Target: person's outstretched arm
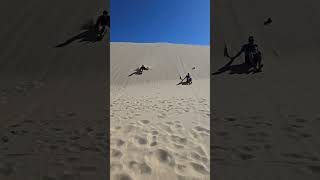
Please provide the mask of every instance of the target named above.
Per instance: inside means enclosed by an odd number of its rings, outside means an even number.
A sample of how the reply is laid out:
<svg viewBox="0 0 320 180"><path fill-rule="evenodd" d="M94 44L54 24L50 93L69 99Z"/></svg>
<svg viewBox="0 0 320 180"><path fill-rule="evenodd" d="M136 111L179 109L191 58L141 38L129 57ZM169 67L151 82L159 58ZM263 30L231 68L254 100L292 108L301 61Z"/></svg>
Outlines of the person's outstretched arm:
<svg viewBox="0 0 320 180"><path fill-rule="evenodd" d="M234 56L230 58L233 60L239 56L244 52L244 47L240 48L242 49Z"/></svg>

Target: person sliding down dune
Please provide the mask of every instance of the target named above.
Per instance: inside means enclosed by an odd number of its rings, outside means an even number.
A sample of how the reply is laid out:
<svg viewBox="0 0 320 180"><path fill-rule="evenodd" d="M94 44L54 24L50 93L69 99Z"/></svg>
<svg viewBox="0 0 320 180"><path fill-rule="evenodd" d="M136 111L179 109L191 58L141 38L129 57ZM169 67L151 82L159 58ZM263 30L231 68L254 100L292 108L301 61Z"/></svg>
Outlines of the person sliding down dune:
<svg viewBox="0 0 320 180"><path fill-rule="evenodd" d="M233 57L231 57L231 59L232 61L239 56L244 52L245 54L245 63L246 63L253 67L255 72L260 71L262 66L261 61L261 53L258 49L258 45L254 43L254 38L253 36L249 36L248 41L248 43L242 46L241 50Z"/></svg>
<svg viewBox="0 0 320 180"><path fill-rule="evenodd" d="M139 69L140 72L143 72L143 70L149 70L149 68L144 66L143 64Z"/></svg>
<svg viewBox="0 0 320 180"><path fill-rule="evenodd" d="M192 79L189 73L186 74L188 75L184 76L186 77L182 79L180 76L181 82L177 85L181 84L184 85L188 85L192 84ZM183 81L186 79L186 80L184 83Z"/></svg>

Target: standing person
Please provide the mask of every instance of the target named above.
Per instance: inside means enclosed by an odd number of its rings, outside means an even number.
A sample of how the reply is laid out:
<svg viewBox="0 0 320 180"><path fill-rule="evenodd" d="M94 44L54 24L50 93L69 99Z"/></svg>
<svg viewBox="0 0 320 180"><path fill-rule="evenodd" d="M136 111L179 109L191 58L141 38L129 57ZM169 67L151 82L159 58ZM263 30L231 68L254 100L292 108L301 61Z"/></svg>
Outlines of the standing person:
<svg viewBox="0 0 320 180"><path fill-rule="evenodd" d="M103 37L105 33L106 26L108 26L110 29L110 17L107 11L103 11L103 14L98 18L96 23L96 27L98 38L103 38ZM101 30L100 28L101 26Z"/></svg>

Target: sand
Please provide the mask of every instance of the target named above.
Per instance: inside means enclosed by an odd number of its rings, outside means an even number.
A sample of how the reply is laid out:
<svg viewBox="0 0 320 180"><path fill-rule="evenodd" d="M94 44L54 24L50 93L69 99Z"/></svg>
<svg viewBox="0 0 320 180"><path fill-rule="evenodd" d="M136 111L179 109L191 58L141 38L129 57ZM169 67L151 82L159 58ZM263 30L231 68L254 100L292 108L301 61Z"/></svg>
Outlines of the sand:
<svg viewBox="0 0 320 180"><path fill-rule="evenodd" d="M211 72L214 72L227 63L228 59L223 57L223 49L226 42L230 52L233 56L247 40L249 35L254 35L264 57L264 65L263 72L248 75L236 69L232 75L229 71L211 77L212 90L211 95L212 99L211 103L212 125L211 133L213 140L211 157L213 170L212 175L215 180L226 180L271 179L275 180L292 179L320 179L319 128L320 124L319 111L319 98L320 87L317 79L319 75L319 35L318 31L320 27L319 20L319 1L291 1L287 0L279 1L255 1L247 0L241 1L231 0L223 1L213 1L213 43L211 65ZM267 26L262 25L269 16L274 21ZM235 61L235 65L242 63L245 59L243 57Z"/></svg>
<svg viewBox="0 0 320 180"><path fill-rule="evenodd" d="M209 55L209 46L179 45L163 43L111 43L111 86L110 115L111 119L110 130L110 152L111 180L119 180L123 178L136 180L163 179L173 180L178 179L210 179L210 106ZM179 75L184 76L189 72L193 78L193 84L189 86L185 85L176 85L179 81ZM140 75L129 76L136 68L144 64L152 69L145 71Z"/></svg>
<svg viewBox="0 0 320 180"><path fill-rule="evenodd" d="M33 180L108 179L107 170L109 164L107 156L108 152L108 123L106 119L106 98L105 88L108 81L108 53L107 48L108 36L101 42L91 43L75 41L61 48L54 47L86 30L81 30L81 26L91 18L95 19L107 6L107 1L101 0L93 1L69 0L46 1L33 0L19 2L13 1L1 2L0 21L2 25L0 32L0 162L0 180L18 179Z"/></svg>

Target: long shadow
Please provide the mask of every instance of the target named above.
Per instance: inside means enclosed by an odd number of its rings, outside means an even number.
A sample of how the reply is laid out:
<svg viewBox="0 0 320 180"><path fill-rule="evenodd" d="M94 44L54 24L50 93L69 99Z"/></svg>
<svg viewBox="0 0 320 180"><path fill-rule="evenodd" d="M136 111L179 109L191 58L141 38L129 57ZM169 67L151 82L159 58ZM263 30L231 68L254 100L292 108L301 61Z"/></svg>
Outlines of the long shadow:
<svg viewBox="0 0 320 180"><path fill-rule="evenodd" d="M74 42L75 41L79 40L79 42L82 42L93 43L101 40L104 37L98 37L97 31L95 27L95 25L92 19L86 22L81 26L81 30L82 32L68 39L64 42L56 46L57 48L64 47Z"/></svg>
<svg viewBox="0 0 320 180"><path fill-rule="evenodd" d="M231 65L233 62L233 60L230 60L230 61L216 72L212 73L212 75L218 75L226 72L229 71L229 74L244 74L257 73L260 71L256 72L252 70L250 65L248 63L244 63L236 65Z"/></svg>
<svg viewBox="0 0 320 180"><path fill-rule="evenodd" d="M193 83L191 82L192 83L187 82L180 82L176 85L191 85Z"/></svg>

